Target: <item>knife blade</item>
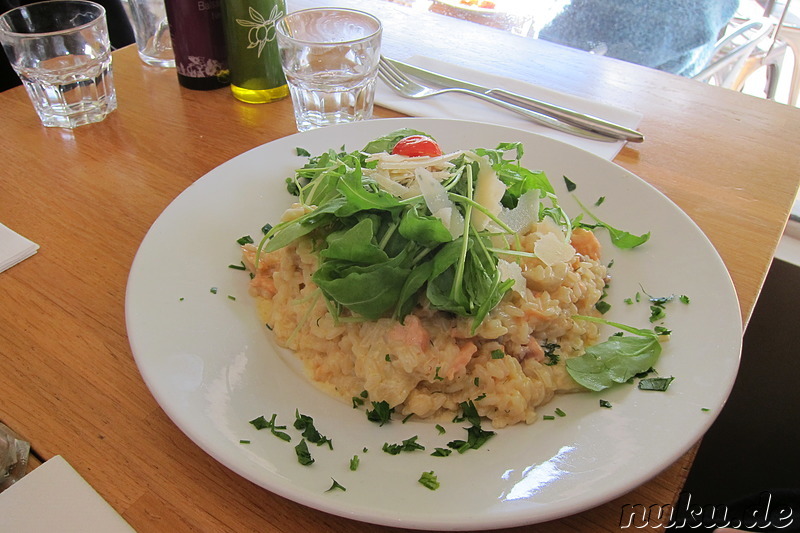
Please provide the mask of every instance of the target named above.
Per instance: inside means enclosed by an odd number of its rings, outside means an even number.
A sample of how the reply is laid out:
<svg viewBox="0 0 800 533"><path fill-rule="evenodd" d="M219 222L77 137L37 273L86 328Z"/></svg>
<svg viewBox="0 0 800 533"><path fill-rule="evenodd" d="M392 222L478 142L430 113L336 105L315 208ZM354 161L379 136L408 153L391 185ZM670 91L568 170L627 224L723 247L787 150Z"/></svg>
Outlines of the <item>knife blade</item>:
<svg viewBox="0 0 800 533"><path fill-rule="evenodd" d="M508 91L501 88L491 88L441 74L393 59L385 58L389 62L406 73L443 87L456 87L473 91L502 100L515 105L541 113L585 129L630 142L644 142L644 135L640 132L595 116L579 112L574 110Z"/></svg>

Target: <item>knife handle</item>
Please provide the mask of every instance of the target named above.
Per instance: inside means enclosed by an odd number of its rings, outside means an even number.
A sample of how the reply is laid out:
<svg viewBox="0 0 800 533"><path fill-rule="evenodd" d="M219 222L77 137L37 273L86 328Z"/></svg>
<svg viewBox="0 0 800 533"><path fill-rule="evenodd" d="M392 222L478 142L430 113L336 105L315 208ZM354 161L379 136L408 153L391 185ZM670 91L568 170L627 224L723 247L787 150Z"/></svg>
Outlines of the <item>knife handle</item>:
<svg viewBox="0 0 800 533"><path fill-rule="evenodd" d="M643 142L645 136L638 131L607 121L595 116L581 113L576 111L504 90L496 88L486 91L486 95L511 104L556 118L585 129L610 136L616 139L632 142Z"/></svg>
<svg viewBox="0 0 800 533"><path fill-rule="evenodd" d="M595 131L584 126L565 121L529 108L520 106L515 104L487 94L467 89L455 88L448 88L443 91L461 93L470 95L494 104L525 117L544 126L574 135L594 140L608 142L614 142L620 139L619 135L610 135L604 132Z"/></svg>

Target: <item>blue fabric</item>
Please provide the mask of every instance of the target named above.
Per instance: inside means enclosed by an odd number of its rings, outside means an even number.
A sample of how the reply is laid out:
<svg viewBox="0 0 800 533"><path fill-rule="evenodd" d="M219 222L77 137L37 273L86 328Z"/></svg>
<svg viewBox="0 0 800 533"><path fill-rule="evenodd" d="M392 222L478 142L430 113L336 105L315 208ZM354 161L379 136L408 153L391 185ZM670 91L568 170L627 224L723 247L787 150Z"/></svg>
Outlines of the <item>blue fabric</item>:
<svg viewBox="0 0 800 533"><path fill-rule="evenodd" d="M739 0L571 0L560 13L542 27L538 34L539 38L568 46L601 54L684 76L691 76L699 72L708 61L719 36L738 8Z"/></svg>

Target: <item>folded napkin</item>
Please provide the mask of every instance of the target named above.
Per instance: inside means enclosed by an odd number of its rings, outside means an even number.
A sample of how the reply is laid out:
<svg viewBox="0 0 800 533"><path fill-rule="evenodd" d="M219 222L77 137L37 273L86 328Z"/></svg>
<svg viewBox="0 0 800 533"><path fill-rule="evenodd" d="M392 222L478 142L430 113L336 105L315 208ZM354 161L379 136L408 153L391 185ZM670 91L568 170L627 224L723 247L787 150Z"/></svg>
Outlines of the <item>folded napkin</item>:
<svg viewBox="0 0 800 533"><path fill-rule="evenodd" d="M456 118L504 125L537 133L565 142L610 160L615 157L624 144L624 141L612 142L597 141L568 134L539 125L509 111L467 95L450 93L419 100L407 99L397 94L384 83L379 80L376 91L375 104L412 116L439 118ZM599 117L633 129L637 128L642 117L640 113L563 93L517 80L493 75L427 57L415 56L402 61L428 70L492 88L500 88Z"/></svg>
<svg viewBox="0 0 800 533"><path fill-rule="evenodd" d="M34 254L38 250L39 246L26 238L13 231L0 223L0 273Z"/></svg>
<svg viewBox="0 0 800 533"><path fill-rule="evenodd" d="M81 533L93 531L107 533L135 533L127 522L60 456L55 456L38 467L0 494L0 531L6 532L25 533L55 532L64 533Z"/></svg>

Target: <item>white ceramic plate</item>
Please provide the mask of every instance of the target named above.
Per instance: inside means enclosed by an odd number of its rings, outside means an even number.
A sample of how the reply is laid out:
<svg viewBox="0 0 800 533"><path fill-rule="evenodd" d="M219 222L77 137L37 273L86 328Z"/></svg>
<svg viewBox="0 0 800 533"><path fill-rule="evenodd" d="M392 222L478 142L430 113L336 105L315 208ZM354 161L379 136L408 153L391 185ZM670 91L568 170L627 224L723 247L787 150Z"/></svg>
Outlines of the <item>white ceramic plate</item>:
<svg viewBox="0 0 800 533"><path fill-rule="evenodd" d="M147 385L168 415L194 442L227 467L264 488L305 505L357 520L408 528L457 530L506 527L555 519L599 505L632 490L678 459L707 430L729 394L738 366L742 334L739 309L732 283L720 258L700 229L671 201L642 180L612 163L557 141L506 127L449 120L408 118L369 121L293 135L253 149L211 171L178 196L153 225L139 249L129 276L126 306L127 327L134 356ZM359 149L371 140L402 127L412 127L435 135L445 150L496 146L498 142L523 141L526 167L546 170L569 214L580 212L561 179L564 174L579 186L575 193L588 206L604 195L606 201L593 211L610 224L635 233L652 232L650 241L636 250L615 250L601 231L606 261L614 260L607 318L639 327L651 327L647 302L627 306L623 300L645 290L653 296L688 295L692 303L670 302L664 324L674 332L657 366L659 374L676 378L667 392L645 392L628 385L604 392L560 396L540 411L549 415L559 407L567 416L499 431L483 448L444 458L429 456L433 448L464 436L463 424L445 424L447 434L439 435L432 423L396 421L381 427L366 420L365 412L326 396L304 378L291 354L275 348L248 295L248 275L227 267L240 261L236 239L247 234L260 239L262 225L275 222L292 201L283 181L307 160L296 155L296 146L316 154L331 148ZM333 439L334 449L310 447L316 463L301 467L294 455L299 433L291 427L296 409L313 418L319 431ZM293 438L290 444L249 425L249 420L274 413ZM428 450L391 456L380 450L384 443L398 443L416 434ZM422 472L434 471L442 485L434 492L417 483ZM348 490L327 492L333 478ZM358 454L360 467L351 472L348 461ZM610 401L612 408L600 408L599 399ZM646 505L670 502L628 502Z"/></svg>

